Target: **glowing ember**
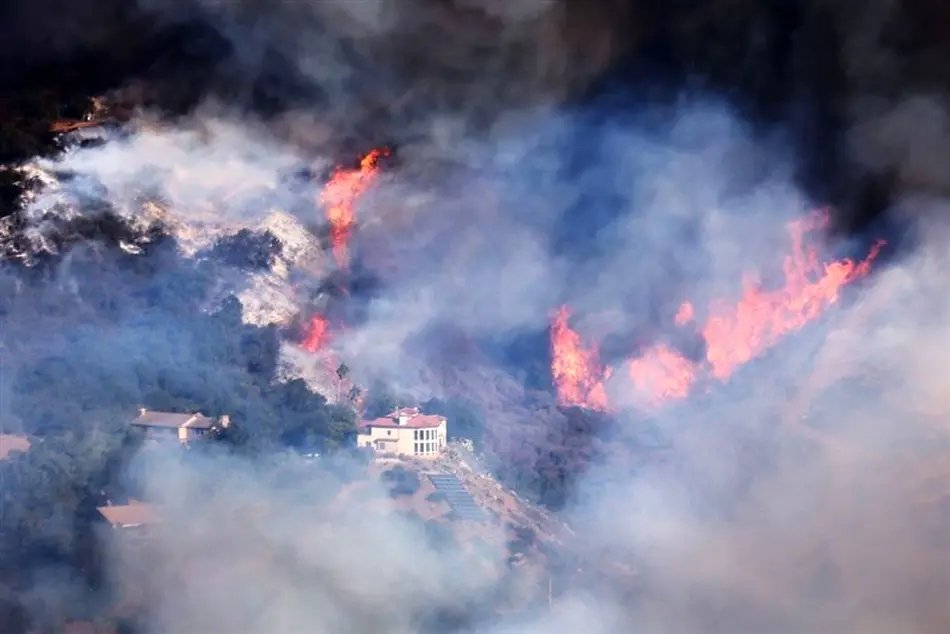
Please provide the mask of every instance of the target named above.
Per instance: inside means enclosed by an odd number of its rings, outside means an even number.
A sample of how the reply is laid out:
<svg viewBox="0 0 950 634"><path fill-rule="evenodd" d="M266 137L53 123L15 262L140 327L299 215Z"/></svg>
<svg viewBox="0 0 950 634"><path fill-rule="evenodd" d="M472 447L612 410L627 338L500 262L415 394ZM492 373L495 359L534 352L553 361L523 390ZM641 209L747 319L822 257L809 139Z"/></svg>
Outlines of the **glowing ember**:
<svg viewBox="0 0 950 634"><path fill-rule="evenodd" d="M607 400L603 382L608 376L600 365L597 348L586 348L582 343L579 334L570 328L568 322L570 315L567 307L561 307L553 316L550 332L552 356L552 373L557 390L559 404L563 406L574 406L597 410L607 410Z"/></svg>
<svg viewBox="0 0 950 634"><path fill-rule="evenodd" d="M378 160L389 153L386 149L374 150L362 158L359 169L337 169L320 194L320 204L325 207L330 227L330 240L334 258L340 268L346 268L349 263L349 244L353 229L356 223L355 214L355 205L358 198L372 185L378 172Z"/></svg>
<svg viewBox="0 0 950 634"><path fill-rule="evenodd" d="M713 303L700 330L706 345L706 363L698 364L663 346L655 346L630 363L629 375L637 392L650 396L654 404L687 396L697 377L703 374L725 382L739 366L758 356L788 334L798 330L819 316L824 309L837 301L844 286L867 274L883 243L876 244L864 260L858 262L846 259L823 265L819 262L817 250L804 246L807 232L826 226L828 219L826 214L817 213L789 225L793 250L784 260L784 284L779 290L763 291L751 278L745 279L743 295L736 304ZM675 322L681 326L693 319L694 311L692 304L683 303Z"/></svg>
<svg viewBox="0 0 950 634"><path fill-rule="evenodd" d="M300 344L301 349L311 353L315 353L325 348L329 341L329 322L323 315L317 314L312 317L304 337Z"/></svg>

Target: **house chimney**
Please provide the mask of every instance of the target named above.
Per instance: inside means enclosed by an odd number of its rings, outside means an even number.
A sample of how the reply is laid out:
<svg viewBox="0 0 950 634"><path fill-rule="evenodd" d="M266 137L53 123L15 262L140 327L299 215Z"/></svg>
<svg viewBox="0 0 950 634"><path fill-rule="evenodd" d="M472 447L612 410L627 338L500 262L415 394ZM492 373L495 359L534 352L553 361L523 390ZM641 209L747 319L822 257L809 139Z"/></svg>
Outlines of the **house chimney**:
<svg viewBox="0 0 950 634"><path fill-rule="evenodd" d="M228 428L230 424L230 416L228 415L222 415L219 419L220 424L222 428Z"/></svg>

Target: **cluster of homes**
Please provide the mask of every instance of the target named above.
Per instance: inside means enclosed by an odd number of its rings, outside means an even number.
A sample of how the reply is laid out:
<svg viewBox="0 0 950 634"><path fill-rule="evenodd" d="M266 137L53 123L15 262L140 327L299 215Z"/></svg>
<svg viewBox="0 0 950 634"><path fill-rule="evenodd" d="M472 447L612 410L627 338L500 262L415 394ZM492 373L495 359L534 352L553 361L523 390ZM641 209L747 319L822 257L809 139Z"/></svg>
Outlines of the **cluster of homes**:
<svg viewBox="0 0 950 634"><path fill-rule="evenodd" d="M418 408L401 408L375 420L365 420L360 423L356 446L368 449L381 456L434 459L440 456L447 443L447 420L443 416L423 414ZM176 443L187 445L205 435L217 425L226 428L231 424L227 415L215 419L199 413L175 413L155 411L141 408L137 417L129 421L129 425L143 429L147 441ZM127 504L99 506L98 512L114 529L139 530L156 521L155 510L145 503L131 499ZM0 434L0 460L7 459L12 452L29 450L31 441L24 435Z"/></svg>
<svg viewBox="0 0 950 634"><path fill-rule="evenodd" d="M176 442L184 446L205 435L217 424L223 427L229 426L230 420L228 416L223 416L217 419L210 418L198 413L174 413L154 411L140 408L138 416L128 422L132 426L140 428L145 432L147 441L164 442ZM111 527L133 530L142 528L155 521L154 509L145 503L131 499L128 504L118 505L109 504L97 509L99 513ZM29 450L31 445L30 440L24 435L0 434L0 460L9 458L11 454L18 451L25 452Z"/></svg>
<svg viewBox="0 0 950 634"><path fill-rule="evenodd" d="M392 412L385 417L360 422L356 446L369 449L380 455L398 457L409 457L423 459L435 459L443 452L447 442L447 420L443 416L423 414L418 408L404 408ZM174 413L154 411L141 408L137 417L131 420L129 425L143 429L148 440L160 442L176 442L185 446L205 435L216 425L227 428L230 424L230 417L211 418L199 413ZM154 508L140 501L130 500L127 504L119 505L110 504L98 508L98 512L113 528L137 532L158 520ZM18 439L12 442L11 447L25 451L30 447L26 437L11 437ZM0 437L0 457L3 450L2 437Z"/></svg>

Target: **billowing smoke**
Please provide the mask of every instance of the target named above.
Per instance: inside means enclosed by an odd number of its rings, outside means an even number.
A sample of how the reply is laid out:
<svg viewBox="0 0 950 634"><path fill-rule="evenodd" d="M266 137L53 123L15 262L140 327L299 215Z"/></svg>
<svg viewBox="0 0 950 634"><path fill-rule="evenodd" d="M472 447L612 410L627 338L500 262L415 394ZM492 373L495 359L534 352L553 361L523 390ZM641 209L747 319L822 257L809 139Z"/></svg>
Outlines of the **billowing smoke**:
<svg viewBox="0 0 950 634"><path fill-rule="evenodd" d="M107 385L131 402L146 377L171 390L208 385L221 415L231 392L260 394L252 412L230 412L241 422L274 418L267 394L293 384L281 403L300 403L296 376L338 404L347 400L332 376L344 365L354 386L386 385L409 400L465 398L486 417L485 454L500 478L561 511L573 534L551 592L553 608L499 615L497 585L545 604L545 579L511 579L504 544L437 548L423 527L404 517L375 481L349 482L363 467L342 463L346 478L291 458L141 456L131 470L166 513L149 562L117 550L108 573L133 580L149 595L148 631L164 632L428 629L614 631L620 627L683 632L939 632L947 626L942 466L947 402L941 391L945 263L940 138L945 111L938 89L904 91L902 67L919 59L888 49L886 2L853 21L817 3L784 18L742 3L694 10L621 10L608 4L416 2L178 3L151 0L140 7L160 21L206 20L234 47L213 98L172 121L155 112L139 113L117 138L30 167L68 174L24 203L25 240L18 253L65 250L37 306L50 308L68 294L79 312L40 311L58 332L16 363L34 370L36 359L67 350L93 367L83 386ZM707 351L674 323L684 300L701 307L738 299L751 272L765 289L781 286L789 223L830 201L839 221L861 216L865 175L890 181L915 245L844 289L813 319L732 373L657 409L634 398L624 363L661 341L699 362ZM710 52L703 26L721 34L726 14L751 27L752 69L813 63L804 49L828 36L838 83L800 69L778 78L794 116L765 114L717 89L735 77L718 73L749 50L710 55L709 68L690 66ZM711 83L673 103L649 91L619 106L596 98L563 105L624 53L656 46L650 30L668 37L667 64L710 76ZM563 305L571 307L571 326L614 372L603 380L613 407L603 416L555 407L545 340L553 312ZM394 155L355 202L350 267L333 261L320 177L385 144ZM57 244L62 219L95 218L105 208L143 231L123 237L114 269L146 280L102 276L100 246ZM252 336L249 324L280 326L255 345L281 347L280 365L260 384L219 368ZM253 267L220 266L214 254L219 240L264 230L282 244ZM811 236L823 261L865 258L876 235L831 239L820 231ZM551 462L556 476L580 479L557 504L525 481L527 471ZM296 77L267 94L282 106L260 118L247 110L274 63ZM292 327L318 311L333 333L317 354L301 349ZM111 327L101 332L80 323L93 274L97 293L109 293ZM234 343L203 350L196 314L216 312L215 328L243 328ZM765 53L780 47L785 20L806 28L791 60L779 63ZM825 142L844 148L821 183L804 177ZM371 292L326 291L358 271L375 281ZM835 120L826 139L791 138L824 116ZM177 244L163 247L140 237L155 222L173 232ZM152 250L159 250L159 282L135 267ZM894 79L886 100L869 90L879 72ZM52 362L34 371L33 382L63 379ZM622 42L618 33L644 15L638 41ZM335 307L356 305L359 315L337 328ZM632 79L633 87L650 85L650 68ZM776 86L744 86L756 98ZM525 351L539 335L541 354ZM816 25L830 15L829 34Z"/></svg>
<svg viewBox="0 0 950 634"><path fill-rule="evenodd" d="M456 543L450 549L431 540L431 526L397 511L385 488L355 465L349 465L351 476L287 456L277 471L259 462L210 459L183 462L172 455L144 455L138 466L146 478L149 496L163 498L162 523L147 550L121 543L113 553L127 597L143 591L149 595L150 627L157 631L198 632L224 628L241 632L353 629L368 632L382 627L416 632L422 619L449 618L454 614L466 614L477 601L489 595L504 557L503 542Z"/></svg>

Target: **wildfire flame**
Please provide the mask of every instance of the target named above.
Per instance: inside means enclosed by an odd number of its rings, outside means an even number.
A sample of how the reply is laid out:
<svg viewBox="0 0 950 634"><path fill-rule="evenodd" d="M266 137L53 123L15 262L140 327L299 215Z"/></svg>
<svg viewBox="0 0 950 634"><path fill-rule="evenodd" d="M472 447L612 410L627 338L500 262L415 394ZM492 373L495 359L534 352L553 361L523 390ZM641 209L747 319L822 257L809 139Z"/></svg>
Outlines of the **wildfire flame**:
<svg viewBox="0 0 950 634"><path fill-rule="evenodd" d="M325 348L329 341L330 330L329 325L329 321L321 314L317 314L312 317L303 339L300 343L301 349L311 353L315 353Z"/></svg>
<svg viewBox="0 0 950 634"><path fill-rule="evenodd" d="M299 343L301 349L312 354L318 354L335 389L337 401L349 400L356 407L358 411L362 411L364 397L361 389L349 379L349 369L346 364L340 363L337 357L330 348L332 333L329 320L323 314L316 314L311 318L303 337Z"/></svg>
<svg viewBox="0 0 950 634"><path fill-rule="evenodd" d="M783 265L785 283L782 288L770 292L760 290L754 280L746 279L743 296L734 307L719 303L711 307L708 317L701 331L707 347L707 359L713 376L721 380L727 379L737 367L757 356L791 332L798 330L819 316L825 308L837 302L844 286L867 274L883 243L876 243L861 262L845 259L823 265L819 263L817 251L806 247L804 241L806 232L826 226L828 219L827 214L815 213L806 220L789 224L793 252L785 257Z"/></svg>
<svg viewBox="0 0 950 634"><path fill-rule="evenodd" d="M388 155L388 151L384 149L375 149L362 158L358 169L350 169L338 168L324 187L319 198L320 203L326 210L327 218L330 224L330 239L333 256L339 268L347 268L349 264L349 243L356 223L355 212L356 201L375 181L379 169L378 162L381 157Z"/></svg>
<svg viewBox="0 0 950 634"><path fill-rule="evenodd" d="M318 202L325 208L330 226L330 239L333 256L340 269L348 269L350 240L356 223L355 206L358 199L374 182L379 170L379 159L389 154L387 149L375 149L363 157L357 169L337 168L321 192ZM334 382L341 401L346 392L350 401L361 408L361 390L347 378L348 370L345 364L341 364L329 348L331 340L331 329L329 320L322 314L316 314L311 319L299 344L300 349L313 354L320 353L328 373L335 376Z"/></svg>
<svg viewBox="0 0 950 634"><path fill-rule="evenodd" d="M848 258L821 265L816 248L806 247L805 238L808 232L828 226L828 214L818 212L790 224L791 252L783 261L784 284L778 290L764 291L753 276L744 279L742 297L734 305L720 300L711 305L698 329L705 342L705 360L696 362L665 344L656 344L628 363L628 374L639 401L648 406L659 406L669 401L687 397L702 377L725 382L738 367L757 357L790 333L800 329L837 301L844 286L867 275L884 242L875 244L864 259L858 262ZM608 408L602 385L609 375L589 360L598 358L596 348L580 348L579 337L566 327L566 309L561 309L551 328L553 358L552 367L560 403L602 409ZM691 302L683 302L673 322L682 327L696 320L696 310ZM585 400L584 386L589 386Z"/></svg>
<svg viewBox="0 0 950 634"><path fill-rule="evenodd" d="M584 346L578 333L569 327L570 312L565 305L554 313L550 332L552 356L552 373L557 390L559 404L563 406L574 406L597 410L607 410L607 398L603 383L609 376L609 371L601 367L597 348Z"/></svg>

